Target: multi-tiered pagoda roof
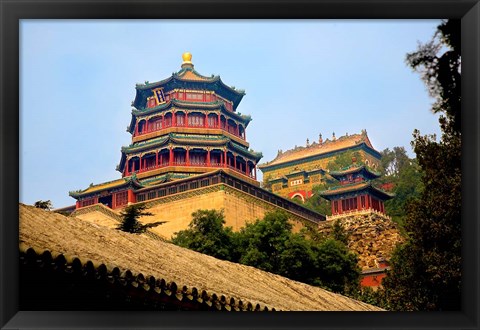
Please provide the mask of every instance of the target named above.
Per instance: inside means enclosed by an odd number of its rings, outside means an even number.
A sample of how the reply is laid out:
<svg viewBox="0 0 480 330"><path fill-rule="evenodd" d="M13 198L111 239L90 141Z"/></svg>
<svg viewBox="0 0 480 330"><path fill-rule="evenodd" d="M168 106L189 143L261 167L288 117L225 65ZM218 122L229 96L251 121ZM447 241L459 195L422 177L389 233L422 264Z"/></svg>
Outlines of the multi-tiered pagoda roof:
<svg viewBox="0 0 480 330"><path fill-rule="evenodd" d="M356 165L354 160L354 164L338 171L331 171L329 174L339 181L339 185L320 192L320 196L330 201L332 205L332 214L333 216L368 210L373 210L385 214L384 202L395 196L375 186L372 180L378 178L381 174L364 165Z"/></svg>
<svg viewBox="0 0 480 330"><path fill-rule="evenodd" d="M71 196L80 200L87 206L98 202L115 207L135 200L135 191L146 187L217 171L221 169L225 172L251 184L260 185L256 180L256 165L262 157L261 153L252 150L246 138L246 129L251 120L250 116L235 111L246 92L223 84L219 76L203 76L195 70L189 53L185 53L180 70L168 78L154 83L136 84L136 97L132 104L131 119L127 131L133 136L130 144L121 148L121 158L116 170L122 173L122 179L91 186L87 189L71 192ZM120 198L115 202L117 195L123 188L128 188L130 196ZM103 196L112 194L110 198Z"/></svg>

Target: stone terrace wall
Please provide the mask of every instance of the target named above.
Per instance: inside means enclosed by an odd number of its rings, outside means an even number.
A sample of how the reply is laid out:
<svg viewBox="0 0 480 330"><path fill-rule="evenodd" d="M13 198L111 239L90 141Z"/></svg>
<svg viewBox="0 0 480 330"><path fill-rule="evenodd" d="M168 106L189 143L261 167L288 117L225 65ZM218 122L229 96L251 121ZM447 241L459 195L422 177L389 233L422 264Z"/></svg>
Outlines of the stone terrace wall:
<svg viewBox="0 0 480 330"><path fill-rule="evenodd" d="M293 226L293 230L297 232L305 226L316 227L316 223L305 219L291 211L286 210L280 207L225 184L217 184L155 199L145 202L148 212L152 212L154 216L146 216L139 219L142 223L150 223L160 221L166 221L166 223L149 229L150 232L168 240L178 231L187 229L192 219L192 213L200 209L209 209L224 210L225 220L225 226L232 227L236 232L247 223L263 218L267 212L280 208L286 212ZM102 205L97 205L82 208L74 212L74 216L86 221L111 228L115 228L120 220L119 210L114 211Z"/></svg>
<svg viewBox="0 0 480 330"><path fill-rule="evenodd" d="M344 217L326 221L319 224L319 231L326 234L331 233L331 227L336 220L339 219L349 236L348 246L350 250L358 254L359 258L359 265L363 270L378 267L377 262L384 257L388 261L395 246L399 243L404 241L396 224L388 218L376 213L353 215L347 215Z"/></svg>

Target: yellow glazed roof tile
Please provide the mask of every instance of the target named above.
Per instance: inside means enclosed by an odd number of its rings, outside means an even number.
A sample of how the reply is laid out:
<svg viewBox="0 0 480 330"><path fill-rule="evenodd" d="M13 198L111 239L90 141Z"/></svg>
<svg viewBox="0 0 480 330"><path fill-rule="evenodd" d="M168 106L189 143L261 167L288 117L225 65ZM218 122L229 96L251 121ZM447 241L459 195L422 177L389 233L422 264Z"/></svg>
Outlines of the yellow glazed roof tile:
<svg viewBox="0 0 480 330"><path fill-rule="evenodd" d="M265 164L260 167L268 167L274 165L281 164L292 161L312 156L320 155L337 150L355 146L365 142L368 147L373 148L366 134L355 134L348 136L343 136L335 140L327 140L321 144L315 143L308 147L301 147L296 149L292 149L282 153L278 155L275 159L270 162Z"/></svg>
<svg viewBox="0 0 480 330"><path fill-rule="evenodd" d="M113 181L102 183L97 185L93 185L88 188L84 191L81 193L89 193L105 189L113 188L114 187L119 186L125 183L125 180L123 179L119 179Z"/></svg>
<svg viewBox="0 0 480 330"><path fill-rule="evenodd" d="M191 71L187 71L182 75L180 76L181 78L187 80L200 81L204 81L208 80L204 77L200 77L202 76L197 75Z"/></svg>

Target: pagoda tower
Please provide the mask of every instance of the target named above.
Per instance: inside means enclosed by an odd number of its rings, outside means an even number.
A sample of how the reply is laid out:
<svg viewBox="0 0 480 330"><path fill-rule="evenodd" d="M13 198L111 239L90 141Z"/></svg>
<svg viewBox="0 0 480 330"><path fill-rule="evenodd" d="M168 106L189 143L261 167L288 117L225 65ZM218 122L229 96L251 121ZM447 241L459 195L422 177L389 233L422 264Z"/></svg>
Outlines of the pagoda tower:
<svg viewBox="0 0 480 330"><path fill-rule="evenodd" d="M128 177L135 173L138 179L160 182L184 178L222 168L230 169L234 175L251 182L256 182L256 165L263 155L249 150L249 144L246 139L246 128L251 120L251 116L239 114L236 109L246 92L225 85L218 76L204 77L194 69L191 53L184 53L180 71L163 81L136 86L136 96L134 101L131 122L127 130L132 136L132 144L122 148L122 156L117 170L121 172L123 177Z"/></svg>
<svg viewBox="0 0 480 330"><path fill-rule="evenodd" d="M205 77L194 70L191 53L183 53L181 69L168 78L154 83L136 84L136 98L132 103L131 120L127 130L132 136L131 144L121 148L121 159L117 169L122 175L122 179L91 186L85 190L70 192L70 196L78 199L77 208L100 203L111 208L118 208L127 204L150 199L144 194L137 194L141 189L222 169L227 173L251 184L259 186L256 176L256 168L258 161L262 158L262 154L251 150L246 139L246 129L252 118L248 115L243 115L235 111L246 92L225 85L218 76Z"/></svg>
<svg viewBox="0 0 480 330"><path fill-rule="evenodd" d="M93 185L85 189L69 192L77 201L73 212L77 218L115 228L119 220L119 212L127 205L139 203L145 204L153 215L141 221L162 221L166 223L151 230L165 239L169 239L178 231L188 228L192 213L200 209L224 210L226 225L238 230L248 222L261 218L272 209L280 208L285 211L296 228L315 225L325 220L324 216L261 188L256 178L256 167L263 154L251 150L246 138L246 130L251 120L251 116L238 113L237 108L244 95L244 91L225 85L218 76L205 77L195 70L190 53L184 53L181 69L166 79L156 82L136 85L136 95L132 104L131 119L127 130L131 135L131 143L121 148L121 157L116 169L122 174L120 179Z"/></svg>
<svg viewBox="0 0 480 330"><path fill-rule="evenodd" d="M338 180L340 185L321 192L320 195L331 202L332 217L347 215L358 212L369 211L378 212L385 215L384 201L393 198L393 195L378 188L372 184L372 180L380 177L380 173L374 172L365 165L357 166L354 159L354 164L339 171L330 171L329 175Z"/></svg>

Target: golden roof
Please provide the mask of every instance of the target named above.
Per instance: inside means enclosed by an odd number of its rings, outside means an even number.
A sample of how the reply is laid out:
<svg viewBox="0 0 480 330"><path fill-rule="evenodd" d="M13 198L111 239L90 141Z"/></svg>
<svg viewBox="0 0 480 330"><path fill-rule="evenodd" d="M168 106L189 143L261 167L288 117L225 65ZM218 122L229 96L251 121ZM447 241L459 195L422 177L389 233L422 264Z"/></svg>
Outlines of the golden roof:
<svg viewBox="0 0 480 330"><path fill-rule="evenodd" d="M270 162L260 165L259 168L267 168L271 166L281 164L313 156L316 156L328 153L334 151L356 146L364 143L370 148L374 149L365 131L359 134L346 135L334 140L326 140L322 143L313 143L307 147L298 147L278 154L276 158Z"/></svg>
<svg viewBox="0 0 480 330"><path fill-rule="evenodd" d="M125 179L121 178L121 179L116 180L98 184L96 185L92 185L88 188L80 193L83 193L81 194L89 193L102 190L113 188L119 186L120 186L126 182Z"/></svg>
<svg viewBox="0 0 480 330"><path fill-rule="evenodd" d="M183 73L184 74L179 75L182 79L196 81L204 81L208 80L207 78L196 74L192 71L188 70Z"/></svg>
<svg viewBox="0 0 480 330"><path fill-rule="evenodd" d="M228 299L232 298L278 310L291 311L307 310L312 311L380 311L380 308L316 287L292 280L248 266L221 260L165 242L140 235L130 234L98 225L73 217L66 217L54 212L44 211L35 207L19 204L19 241L23 251L31 247L40 254L47 250L53 255L76 256L83 265L89 261L96 265L106 264L109 269L117 266L122 274L128 270L135 276L141 273L146 279L150 276L170 282L176 282L179 294L183 287L195 288L201 293L203 289L210 294L224 295Z"/></svg>

